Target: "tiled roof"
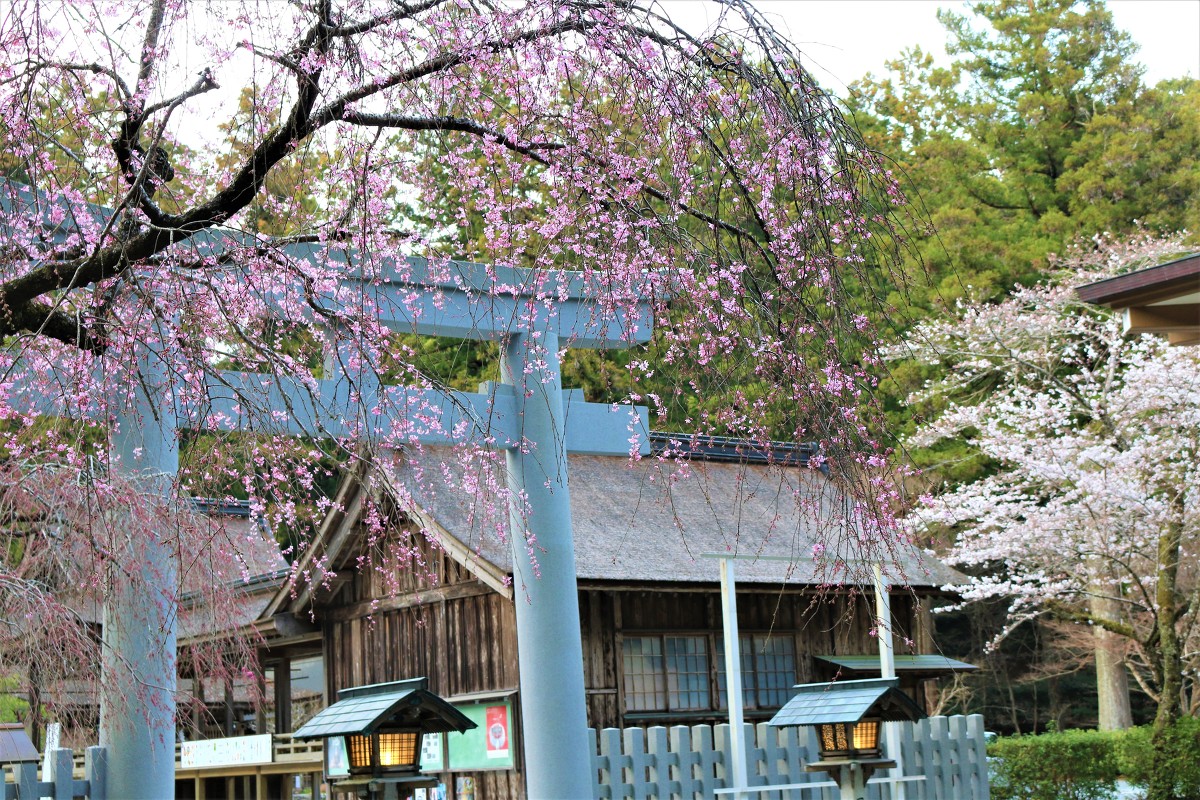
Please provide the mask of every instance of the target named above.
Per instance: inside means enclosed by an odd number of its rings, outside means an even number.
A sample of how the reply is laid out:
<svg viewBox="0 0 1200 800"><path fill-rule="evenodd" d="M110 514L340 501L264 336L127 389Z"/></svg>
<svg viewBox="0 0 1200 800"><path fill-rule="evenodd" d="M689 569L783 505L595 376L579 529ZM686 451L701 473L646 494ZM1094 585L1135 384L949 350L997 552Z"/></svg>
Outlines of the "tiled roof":
<svg viewBox="0 0 1200 800"><path fill-rule="evenodd" d="M1086 302L1122 308L1133 304L1157 301L1168 297L1194 293L1200 290L1200 254L1193 254L1164 264L1128 273L1078 287L1075 293Z"/></svg>

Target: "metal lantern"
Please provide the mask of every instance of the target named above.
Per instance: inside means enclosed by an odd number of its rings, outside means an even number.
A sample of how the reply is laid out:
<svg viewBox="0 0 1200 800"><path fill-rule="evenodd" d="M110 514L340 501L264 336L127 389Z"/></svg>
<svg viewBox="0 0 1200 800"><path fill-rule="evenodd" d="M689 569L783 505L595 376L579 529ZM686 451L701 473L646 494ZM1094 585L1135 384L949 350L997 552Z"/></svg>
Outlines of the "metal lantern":
<svg viewBox="0 0 1200 800"><path fill-rule="evenodd" d="M340 791L375 797L385 784L402 784L411 788L436 785L435 777L420 774L420 747L422 736L427 733L462 732L477 725L447 702L427 690L427 680L419 679L340 690L337 702L320 712L293 734L296 739L325 739L326 775Z"/></svg>
<svg viewBox="0 0 1200 800"><path fill-rule="evenodd" d="M913 721L925 716L919 706L898 688L898 679L890 678L801 685L794 687L794 696L768 723L776 727L812 726L816 729L820 761L805 764L806 771L826 771L839 784L842 800L858 800L866 795L866 782L874 770L891 768L897 763L883 757L880 744L880 728L883 721Z"/></svg>

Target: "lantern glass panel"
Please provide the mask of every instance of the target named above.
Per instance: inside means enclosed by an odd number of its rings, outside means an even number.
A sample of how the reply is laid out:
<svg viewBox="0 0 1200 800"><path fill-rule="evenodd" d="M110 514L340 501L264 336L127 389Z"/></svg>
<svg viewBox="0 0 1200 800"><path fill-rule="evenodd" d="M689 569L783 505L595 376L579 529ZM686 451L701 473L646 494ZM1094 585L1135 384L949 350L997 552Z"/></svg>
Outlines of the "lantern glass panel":
<svg viewBox="0 0 1200 800"><path fill-rule="evenodd" d="M855 723L825 723L817 726L820 743L820 750L822 758L853 758L874 757L879 755L879 720L868 719Z"/></svg>
<svg viewBox="0 0 1200 800"><path fill-rule="evenodd" d="M879 729L880 725L878 720L863 720L853 726L853 743L855 751L866 751L877 752L879 748Z"/></svg>
<svg viewBox="0 0 1200 800"><path fill-rule="evenodd" d="M372 744L370 736L360 735L346 736L346 741L351 769L355 770L368 769L372 768Z"/></svg>
<svg viewBox="0 0 1200 800"><path fill-rule="evenodd" d="M826 752L846 752L849 748L846 732L846 725L841 723L825 724L819 726L821 738L821 751Z"/></svg>
<svg viewBox="0 0 1200 800"><path fill-rule="evenodd" d="M417 749L419 733L413 732L402 732L400 733L387 733L379 734L379 763L381 767L389 767L412 766L417 762Z"/></svg>

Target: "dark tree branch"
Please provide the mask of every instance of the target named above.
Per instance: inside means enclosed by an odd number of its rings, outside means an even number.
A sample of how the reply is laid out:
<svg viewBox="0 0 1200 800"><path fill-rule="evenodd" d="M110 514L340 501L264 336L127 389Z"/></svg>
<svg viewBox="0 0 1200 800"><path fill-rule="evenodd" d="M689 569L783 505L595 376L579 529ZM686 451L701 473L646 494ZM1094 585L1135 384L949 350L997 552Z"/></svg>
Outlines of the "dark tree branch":
<svg viewBox="0 0 1200 800"><path fill-rule="evenodd" d="M421 3L410 4L401 0L397 0L395 10L387 14L383 14L361 22L328 27L326 32L329 36L337 38L347 38L369 32L381 26L398 21L411 18L420 13L445 4L448 0L427 0Z"/></svg>
<svg viewBox="0 0 1200 800"><path fill-rule="evenodd" d="M469 119L459 117L441 116L417 117L392 114L373 114L347 110L340 121L345 123L370 127L395 128L416 131L452 131L468 133L484 138L493 139L507 149L526 156L543 165L550 165L548 161L540 155L539 151L561 150L565 148L565 144L549 142L520 143L492 128Z"/></svg>

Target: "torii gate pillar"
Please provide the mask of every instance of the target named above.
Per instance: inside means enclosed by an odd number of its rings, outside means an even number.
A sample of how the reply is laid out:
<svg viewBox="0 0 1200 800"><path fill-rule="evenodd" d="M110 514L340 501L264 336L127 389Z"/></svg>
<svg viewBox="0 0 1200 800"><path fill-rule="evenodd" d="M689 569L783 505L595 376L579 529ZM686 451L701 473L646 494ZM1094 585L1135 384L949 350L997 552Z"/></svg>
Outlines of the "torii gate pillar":
<svg viewBox="0 0 1200 800"><path fill-rule="evenodd" d="M557 335L545 330L535 343L528 332L509 336L503 344L501 369L504 382L513 384L522 441L529 446L506 449L506 469L510 491L510 527L520 678L520 695L527 798L534 800L592 797L591 757L588 739L580 619L566 457L565 424Z"/></svg>
<svg viewBox="0 0 1200 800"><path fill-rule="evenodd" d="M133 517L114 536L123 539L113 544L122 565L142 571L141 580L128 580L114 569L108 574L103 626L101 698L99 741L105 753L111 788L130 800L149 800L174 796L176 672L176 600L179 582L177 565L168 543L154 530L134 531L141 522ZM162 401L170 382L162 356L148 346L140 348L131 403L120 403L110 449L116 474L144 493L167 500L171 495L179 464L178 439L173 401Z"/></svg>

